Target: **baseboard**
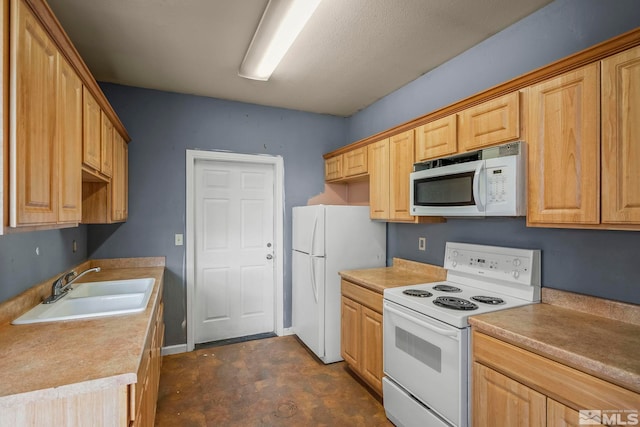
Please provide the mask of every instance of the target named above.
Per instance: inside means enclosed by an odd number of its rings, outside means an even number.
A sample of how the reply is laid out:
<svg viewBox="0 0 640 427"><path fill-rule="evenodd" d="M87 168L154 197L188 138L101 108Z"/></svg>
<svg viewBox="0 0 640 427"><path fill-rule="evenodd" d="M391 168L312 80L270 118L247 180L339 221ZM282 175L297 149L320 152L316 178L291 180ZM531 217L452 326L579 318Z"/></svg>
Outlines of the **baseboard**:
<svg viewBox="0 0 640 427"><path fill-rule="evenodd" d="M288 328L284 328L282 332L282 336L294 335L295 333L292 327Z"/></svg>
<svg viewBox="0 0 640 427"><path fill-rule="evenodd" d="M177 345L167 346L162 348L161 353L162 356L176 354L187 352L187 345L185 344L179 344L181 345Z"/></svg>

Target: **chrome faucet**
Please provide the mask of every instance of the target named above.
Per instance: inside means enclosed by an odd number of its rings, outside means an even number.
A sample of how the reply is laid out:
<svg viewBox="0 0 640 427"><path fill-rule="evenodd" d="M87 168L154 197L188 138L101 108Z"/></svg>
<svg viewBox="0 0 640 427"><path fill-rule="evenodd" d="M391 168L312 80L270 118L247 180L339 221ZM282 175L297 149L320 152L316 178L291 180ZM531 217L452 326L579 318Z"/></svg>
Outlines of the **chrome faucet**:
<svg viewBox="0 0 640 427"><path fill-rule="evenodd" d="M92 272L98 272L102 269L99 267L94 267L77 274L75 270L71 270L71 271L62 275L55 280L52 285L52 292L50 296L46 298L43 302L45 304L49 304L54 302L63 297L68 292L72 289L71 286L74 282L86 274Z"/></svg>

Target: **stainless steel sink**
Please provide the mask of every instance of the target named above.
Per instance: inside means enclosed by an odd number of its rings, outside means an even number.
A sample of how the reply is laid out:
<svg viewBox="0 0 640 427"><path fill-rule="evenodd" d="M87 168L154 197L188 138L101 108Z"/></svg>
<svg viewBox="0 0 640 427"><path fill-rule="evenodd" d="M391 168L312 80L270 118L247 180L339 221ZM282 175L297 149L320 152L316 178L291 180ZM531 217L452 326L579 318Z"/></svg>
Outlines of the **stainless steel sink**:
<svg viewBox="0 0 640 427"><path fill-rule="evenodd" d="M70 320L84 319L88 318L129 314L140 312L146 308L153 289L154 278L137 279L82 283L58 301L50 304L40 304L12 322L14 324L24 324Z"/></svg>

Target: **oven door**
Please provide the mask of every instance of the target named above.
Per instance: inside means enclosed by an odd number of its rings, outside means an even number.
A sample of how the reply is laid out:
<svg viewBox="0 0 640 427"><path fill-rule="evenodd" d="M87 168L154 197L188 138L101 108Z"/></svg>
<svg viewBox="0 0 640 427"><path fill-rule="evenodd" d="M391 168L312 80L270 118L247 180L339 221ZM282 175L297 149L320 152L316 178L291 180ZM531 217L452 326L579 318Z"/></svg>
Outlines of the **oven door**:
<svg viewBox="0 0 640 427"><path fill-rule="evenodd" d="M413 172L410 176L410 199L412 215L467 216L484 216L486 197L486 178L484 168L485 161L478 160L469 162Z"/></svg>
<svg viewBox="0 0 640 427"><path fill-rule="evenodd" d="M386 300L383 313L384 335L384 373L430 409L449 422L457 426L464 426L468 425L467 410L468 388L467 380L468 348L468 328L459 329Z"/></svg>

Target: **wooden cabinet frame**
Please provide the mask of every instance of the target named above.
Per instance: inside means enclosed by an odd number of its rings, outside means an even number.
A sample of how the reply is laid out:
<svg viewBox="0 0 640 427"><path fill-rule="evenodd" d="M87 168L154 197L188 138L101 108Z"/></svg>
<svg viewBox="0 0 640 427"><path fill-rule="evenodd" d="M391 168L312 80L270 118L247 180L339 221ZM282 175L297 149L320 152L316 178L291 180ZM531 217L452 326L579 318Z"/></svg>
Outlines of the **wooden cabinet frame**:
<svg viewBox="0 0 640 427"><path fill-rule="evenodd" d="M496 426L490 423L505 419L507 409L495 401L487 400L487 388L483 385L485 377L499 378L497 381L512 389L520 389L519 396L531 396L536 401L528 406L539 422L532 425L554 425L557 419L574 413L581 409L619 408L626 409L636 408L640 398L638 394L560 363L474 330L472 333L473 385L472 393L474 425L480 426L487 425ZM548 422L548 415L544 418L540 418L540 412L547 414L551 407L552 422ZM541 404L539 396L543 396L545 400ZM519 403L527 407L524 400ZM505 425L522 425L521 423ZM527 420L523 417L520 421Z"/></svg>
<svg viewBox="0 0 640 427"><path fill-rule="evenodd" d="M342 293L341 302L341 355L345 361L357 375L361 378L378 394L382 396L383 358L383 352L382 295L342 279L341 284Z"/></svg>

